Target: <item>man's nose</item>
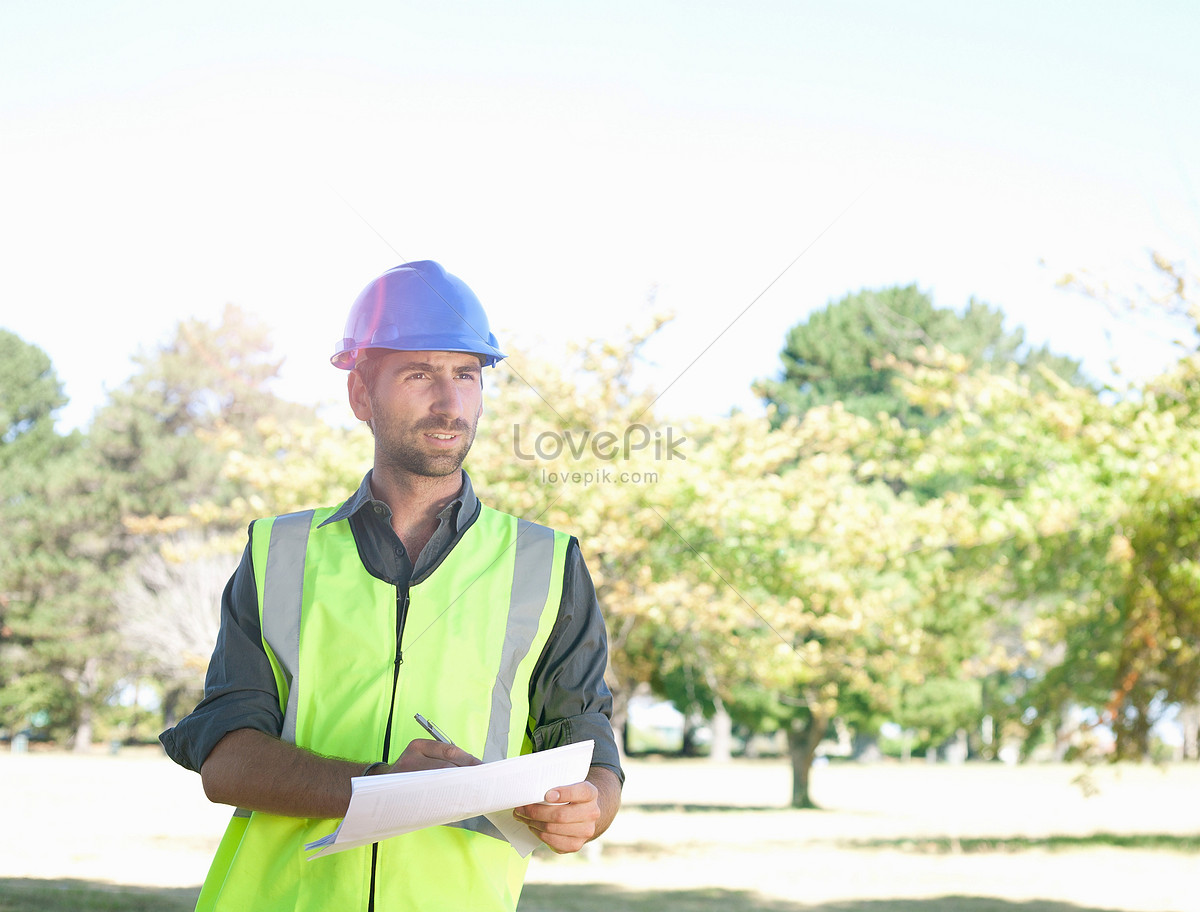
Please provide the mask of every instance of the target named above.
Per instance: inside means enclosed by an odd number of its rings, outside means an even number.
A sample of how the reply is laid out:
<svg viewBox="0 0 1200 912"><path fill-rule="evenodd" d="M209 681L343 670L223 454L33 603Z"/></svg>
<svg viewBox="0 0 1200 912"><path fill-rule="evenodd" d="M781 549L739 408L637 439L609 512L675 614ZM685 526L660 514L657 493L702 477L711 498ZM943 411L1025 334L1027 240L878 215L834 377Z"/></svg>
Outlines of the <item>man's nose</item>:
<svg viewBox="0 0 1200 912"><path fill-rule="evenodd" d="M435 388L436 392L430 409L436 414L456 418L461 417L463 413L463 407L461 391L452 379L443 379L438 381Z"/></svg>

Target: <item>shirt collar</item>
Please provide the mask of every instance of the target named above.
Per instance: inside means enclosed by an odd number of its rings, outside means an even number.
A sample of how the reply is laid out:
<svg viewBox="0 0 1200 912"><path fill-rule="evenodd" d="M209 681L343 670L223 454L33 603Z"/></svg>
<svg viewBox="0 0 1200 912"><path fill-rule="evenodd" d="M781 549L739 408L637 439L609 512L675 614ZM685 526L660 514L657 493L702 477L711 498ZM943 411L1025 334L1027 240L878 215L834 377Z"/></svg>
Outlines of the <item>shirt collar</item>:
<svg viewBox="0 0 1200 912"><path fill-rule="evenodd" d="M463 483L456 498L440 511L438 515L439 520L444 520L453 516L455 524L455 534L461 533L470 523L477 511L478 500L467 472L462 470ZM390 509L381 501L377 501L372 494L370 484L372 471L368 470L355 493L332 515L321 523L319 527L348 518L363 508L377 503L387 511L390 518Z"/></svg>

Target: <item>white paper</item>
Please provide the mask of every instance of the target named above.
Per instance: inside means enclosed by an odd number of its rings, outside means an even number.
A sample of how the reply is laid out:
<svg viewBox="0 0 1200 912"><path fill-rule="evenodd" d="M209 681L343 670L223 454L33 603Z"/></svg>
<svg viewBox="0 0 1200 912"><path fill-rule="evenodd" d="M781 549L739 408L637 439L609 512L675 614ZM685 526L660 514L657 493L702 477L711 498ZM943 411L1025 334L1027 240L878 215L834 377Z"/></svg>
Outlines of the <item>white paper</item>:
<svg viewBox="0 0 1200 912"><path fill-rule="evenodd" d="M549 789L584 781L590 767L594 744L591 740L480 765L352 778L352 797L345 817L335 832L305 847L318 850L309 860L429 827L451 823L485 814L524 857L541 842L510 814L513 808L542 802Z"/></svg>
<svg viewBox="0 0 1200 912"><path fill-rule="evenodd" d="M486 815L487 819L500 831L521 857L526 857L542 843L526 824L514 817L511 808Z"/></svg>

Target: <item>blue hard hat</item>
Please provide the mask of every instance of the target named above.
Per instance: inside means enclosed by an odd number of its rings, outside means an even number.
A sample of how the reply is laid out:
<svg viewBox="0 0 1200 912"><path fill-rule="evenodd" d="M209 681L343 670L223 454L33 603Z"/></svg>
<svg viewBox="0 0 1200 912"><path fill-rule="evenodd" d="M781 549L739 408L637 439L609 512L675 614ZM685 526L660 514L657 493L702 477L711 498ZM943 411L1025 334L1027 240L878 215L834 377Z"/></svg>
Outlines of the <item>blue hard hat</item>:
<svg viewBox="0 0 1200 912"><path fill-rule="evenodd" d="M499 350L482 305L468 286L436 262L426 260L401 264L375 279L361 292L350 309L343 337L331 359L334 366L346 370L353 368L362 350L374 348L402 351L449 351L474 353L484 359L485 366L493 366L507 356Z"/></svg>

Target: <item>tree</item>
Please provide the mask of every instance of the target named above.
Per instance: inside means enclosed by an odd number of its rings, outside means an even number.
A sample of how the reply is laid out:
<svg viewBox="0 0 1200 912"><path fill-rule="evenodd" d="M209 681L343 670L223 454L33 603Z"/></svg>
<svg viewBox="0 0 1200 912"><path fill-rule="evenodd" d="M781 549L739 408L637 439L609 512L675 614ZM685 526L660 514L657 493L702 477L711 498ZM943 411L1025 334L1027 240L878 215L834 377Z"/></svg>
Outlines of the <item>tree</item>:
<svg viewBox="0 0 1200 912"><path fill-rule="evenodd" d="M934 749L948 740L955 732L967 729L979 718L982 697L980 681L955 677L931 677L904 690L895 713L895 719L906 731L915 732L916 740L912 747L918 750Z"/></svg>
<svg viewBox="0 0 1200 912"><path fill-rule="evenodd" d="M309 417L312 410L281 400L270 389L282 362L273 356L267 330L234 305L227 305L218 324L211 325L199 320L181 321L169 342L151 352L142 352L133 358L138 370L113 395L96 417L89 434L114 483L108 491L120 516L129 519L181 516L192 505L203 502L227 503L242 493L230 479L222 475L223 453L213 445L214 436L232 429L244 436L246 446L256 446L256 424L265 418Z"/></svg>
<svg viewBox="0 0 1200 912"><path fill-rule="evenodd" d="M48 356L38 347L25 342L12 332L0 328L0 470L7 470L22 463L32 464L52 454L57 441L53 418L54 413L66 404L67 400Z"/></svg>
<svg viewBox="0 0 1200 912"><path fill-rule="evenodd" d="M1044 348L1030 349L1021 330L1005 331L1002 312L972 298L961 313L934 306L929 296L912 285L846 295L792 328L781 356L784 371L779 379L760 381L756 388L773 411L776 426L789 415L802 416L819 405L839 402L849 412L870 419L886 431L883 438L903 440L907 431L929 434L945 419L943 407L907 394L906 375L932 358L955 366L955 370L1004 372L1009 366L1035 390L1047 390L1064 377L1069 384L1083 384L1079 365ZM926 628L924 682L909 690L900 708L907 707L912 722L936 740L946 734L945 725L927 725L934 716L962 721L968 703L962 695L972 695L977 721L986 713L976 675L995 673L1008 665L985 641L1002 633L996 628L996 600L977 583L991 574L971 552L958 547L939 558L945 564L938 574L941 596L913 620ZM897 491L908 490L923 501L944 502L950 493L969 491L977 482L973 467L940 460L919 474L898 463L892 475L868 469L862 480L883 481ZM927 704L934 693L950 701L934 712ZM871 726L878 719L851 720ZM925 707L915 716L915 700ZM858 448L868 460L870 447Z"/></svg>
<svg viewBox="0 0 1200 912"><path fill-rule="evenodd" d="M0 502L0 524L5 530L6 545L0 552L0 712L7 728L20 728L31 714L51 708L56 699L42 700L22 673L28 669L33 632L28 621L33 609L31 592L54 584L54 579L39 578L56 572L51 555L38 554L38 543L60 515L48 510L44 492L57 481L68 458L80 443L77 434L61 438L54 429L54 413L67 402L49 357L40 349L4 329L0 333L0 469L4 479ZM70 511L70 499L63 506Z"/></svg>
<svg viewBox="0 0 1200 912"><path fill-rule="evenodd" d="M197 702L202 693L203 676L219 629L219 608L223 590L237 563L237 553L230 553L221 537L206 539L195 533L182 533L163 543L160 548L141 557L127 573L126 582L114 595L122 640L141 661L144 673L152 677L162 693L163 722L169 726L177 720L180 708Z"/></svg>
<svg viewBox="0 0 1200 912"><path fill-rule="evenodd" d="M273 353L267 330L234 305L227 305L218 323L183 320L165 345L135 358L138 369L98 414L90 435L110 476L104 492L120 522L112 531L111 546L123 569L113 596L121 622L113 625L141 672L152 674L162 691L164 713L170 717L186 695L195 694L215 638L219 597L244 543L249 499L265 479L250 479L229 469L236 461L235 445L249 452L274 452L291 441L280 438L279 426L317 426L314 410L279 399L271 389L281 362Z"/></svg>
<svg viewBox="0 0 1200 912"><path fill-rule="evenodd" d="M1022 606L1028 618L1019 647L1000 659L1011 670L1021 668L1028 685L1018 694L1031 735L1058 728L1071 707L1087 707L1116 733L1116 757L1147 757L1151 727L1168 705L1191 700L1200 688L1198 679L1200 619L1200 415L1190 403L1200 376L1200 363L1195 356L1115 402L1052 378L1053 392L1035 391L1029 379L1016 373L970 372L952 361L906 368L907 393L940 422L927 434L909 435L892 426L890 468L911 485L927 484L933 472L973 479L964 495L970 499L983 529L995 529L991 558L1008 569L993 596L997 604Z"/></svg>
<svg viewBox="0 0 1200 912"><path fill-rule="evenodd" d="M877 434L872 424L837 407L816 410L802 422L772 428L767 420L738 416L718 421L667 422L652 413L653 393L634 386L633 366L651 329L616 342L585 344L556 366L520 358L494 377L500 394L491 395L468 467L481 494L497 506L576 533L582 543L611 632L613 687L619 701L642 681L691 681L697 701L757 725L786 728L793 755L793 804L811 805L808 781L817 742L840 713L890 710L903 683L916 683L935 658L939 667L970 651L929 634L940 620L951 630L964 630L977 601L958 597L970 587L947 570L951 544L970 544L979 539L964 498L925 503L880 481L862 483L860 448ZM934 608L953 594L958 613ZM971 577L984 586L987 572Z"/></svg>
<svg viewBox="0 0 1200 912"><path fill-rule="evenodd" d="M222 475L223 456L213 442L228 427L254 436L259 421L270 415L295 416L304 410L276 399L268 387L279 366L271 357L265 332L235 307L227 307L220 324L184 320L166 346L135 358L138 369L99 412L87 434L61 440L56 458L34 465L21 458L21 496L6 501L13 556L5 566L3 591L14 609L6 614L14 645L12 682L3 695L11 717L37 707L49 711L57 731L72 732L77 749L89 748L95 726L109 710L114 696L143 670L146 657L135 652L120 628L115 596L128 579L131 569L145 564L164 541L202 503L228 504L241 494L235 480ZM213 523L212 534L229 531Z"/></svg>
<svg viewBox="0 0 1200 912"><path fill-rule="evenodd" d="M685 467L659 487L668 538L680 551L674 600L662 606L668 628L698 630L724 699L737 717L741 695L757 688L757 713L771 716L786 730L793 769L792 805L811 807L810 775L818 744L836 717L878 718L896 712L902 692L970 656L989 571L969 576L952 573L954 551L973 548L980 540L970 505L961 496L924 500L864 474L865 451L879 433L875 425L836 406L811 409L803 422L789 421L773 429L767 420L740 416L692 430L696 441Z"/></svg>
<svg viewBox="0 0 1200 912"><path fill-rule="evenodd" d="M1025 343L1023 330L1005 331L1002 312L972 298L962 313L934 306L929 296L911 285L849 294L790 328L781 354L782 377L757 381L755 389L765 402L775 408L777 424L788 416L800 417L813 406L841 402L848 412L872 419L881 413L899 418L908 425L925 423L927 416L895 388L897 368L886 363L889 358L901 363L912 363L919 349L941 348L964 357L975 367L999 366L1013 361L1032 373L1044 366L1073 384L1082 381L1078 362L1052 354L1046 347L1031 350Z"/></svg>
<svg viewBox="0 0 1200 912"><path fill-rule="evenodd" d="M110 550L106 525L98 519L96 492L100 486L94 454L79 435L60 440L52 457L33 465L23 462L7 471L7 479L15 483L15 496L8 497L2 509L7 548L0 571L5 602L4 633L6 679L0 706L11 726L36 713L46 713L52 732L71 735L78 750L90 747L96 711L113 696L113 667L120 664L121 646L111 632L110 594L119 567Z"/></svg>

